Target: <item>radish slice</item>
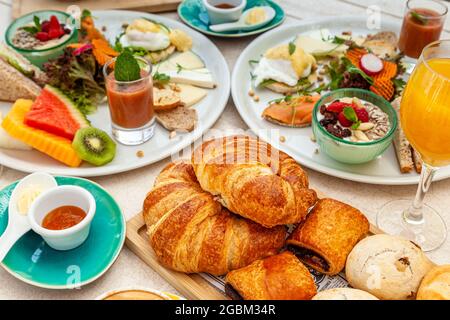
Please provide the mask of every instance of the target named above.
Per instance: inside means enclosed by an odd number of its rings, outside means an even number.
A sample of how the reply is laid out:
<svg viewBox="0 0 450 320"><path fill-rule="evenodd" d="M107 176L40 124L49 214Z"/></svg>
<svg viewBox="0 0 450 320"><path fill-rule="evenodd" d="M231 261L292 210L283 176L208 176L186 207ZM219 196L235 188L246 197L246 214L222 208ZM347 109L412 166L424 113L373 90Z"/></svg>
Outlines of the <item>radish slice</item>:
<svg viewBox="0 0 450 320"><path fill-rule="evenodd" d="M360 67L367 75L371 76L375 75L379 73L383 70L383 62L380 58L373 54L369 53L364 55L360 58Z"/></svg>

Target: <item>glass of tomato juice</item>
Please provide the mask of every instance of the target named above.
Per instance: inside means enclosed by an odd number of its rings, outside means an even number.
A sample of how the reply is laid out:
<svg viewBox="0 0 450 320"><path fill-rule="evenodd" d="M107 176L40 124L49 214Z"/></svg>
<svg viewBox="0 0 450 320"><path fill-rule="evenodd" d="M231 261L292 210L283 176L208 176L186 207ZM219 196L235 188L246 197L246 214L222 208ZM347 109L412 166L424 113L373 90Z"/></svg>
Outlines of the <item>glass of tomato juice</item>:
<svg viewBox="0 0 450 320"><path fill-rule="evenodd" d="M140 79L132 81L119 81L114 78L114 70L115 58L104 65L103 71L104 75L109 108L112 124L112 132L115 139L119 142L125 145L139 145L151 139L154 133L155 121L153 102L152 66L150 62L145 59L137 56L136 58L141 69Z"/></svg>
<svg viewBox="0 0 450 320"><path fill-rule="evenodd" d="M406 4L406 8L398 45L400 50L407 56L414 59L418 59L425 46L435 41L439 40L444 24L448 9L447 7L443 2L435 0L408 0Z"/></svg>

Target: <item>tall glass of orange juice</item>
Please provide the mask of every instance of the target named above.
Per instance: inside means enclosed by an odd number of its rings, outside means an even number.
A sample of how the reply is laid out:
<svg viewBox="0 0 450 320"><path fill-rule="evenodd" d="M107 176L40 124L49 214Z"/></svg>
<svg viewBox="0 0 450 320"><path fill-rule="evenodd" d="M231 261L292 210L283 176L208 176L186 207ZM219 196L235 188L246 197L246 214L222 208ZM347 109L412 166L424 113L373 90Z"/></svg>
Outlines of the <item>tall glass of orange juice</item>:
<svg viewBox="0 0 450 320"><path fill-rule="evenodd" d="M385 205L379 212L377 218L377 224L384 232L405 236L420 245L424 251L430 251L439 247L446 239L447 231L445 223L436 210L424 203L424 199L436 171L440 167L450 165L450 40L443 40L434 42L425 47L403 93L400 109L400 122L407 138L415 150L419 152L424 163L418 188L416 195L412 203L406 200L393 201Z"/></svg>

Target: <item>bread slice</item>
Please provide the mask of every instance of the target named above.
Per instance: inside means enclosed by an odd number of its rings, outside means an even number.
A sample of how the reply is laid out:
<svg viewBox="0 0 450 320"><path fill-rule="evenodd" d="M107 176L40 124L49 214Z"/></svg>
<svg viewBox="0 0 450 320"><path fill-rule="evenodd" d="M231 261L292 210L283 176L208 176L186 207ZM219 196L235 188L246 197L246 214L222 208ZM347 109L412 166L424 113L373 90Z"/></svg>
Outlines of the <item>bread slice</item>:
<svg viewBox="0 0 450 320"><path fill-rule="evenodd" d="M413 150L402 129L399 124L395 133L394 132L394 137L393 141L400 169L401 173L408 173L412 171L414 167L413 156ZM396 98L392 103L393 108L395 109L398 116L399 114L400 102L400 98Z"/></svg>
<svg viewBox="0 0 450 320"><path fill-rule="evenodd" d="M162 50L151 52L148 53L145 57L149 59L151 62L151 63L155 64L162 61L166 59L175 52L175 48L176 49L174 45L171 45L167 48Z"/></svg>
<svg viewBox="0 0 450 320"><path fill-rule="evenodd" d="M155 111L164 111L173 109L179 106L181 102L180 94L174 90L169 86L165 86L160 88L154 87L153 91L153 95L154 107Z"/></svg>
<svg viewBox="0 0 450 320"><path fill-rule="evenodd" d="M197 121L197 111L193 108L189 108L182 106L180 106L172 110L156 112L156 118L159 123L169 131L175 131L188 132L193 131L196 125Z"/></svg>
<svg viewBox="0 0 450 320"><path fill-rule="evenodd" d="M397 52L397 35L393 32L386 31L382 32L379 32L373 35L369 35L363 43L362 46L368 49L376 55L382 58L391 58L395 56Z"/></svg>
<svg viewBox="0 0 450 320"><path fill-rule="evenodd" d="M304 88L305 86L303 85L289 86L286 84L279 82L274 82L263 86L266 88L272 91L286 95L290 95L295 93Z"/></svg>
<svg viewBox="0 0 450 320"><path fill-rule="evenodd" d="M414 164L414 165L416 172L420 174L422 170L422 167L423 163L420 154L415 150L411 147L412 152L412 156Z"/></svg>
<svg viewBox="0 0 450 320"><path fill-rule="evenodd" d="M41 89L37 84L25 76L23 74L0 58L0 100L13 102L21 98L26 99L30 99L34 100L40 93Z"/></svg>

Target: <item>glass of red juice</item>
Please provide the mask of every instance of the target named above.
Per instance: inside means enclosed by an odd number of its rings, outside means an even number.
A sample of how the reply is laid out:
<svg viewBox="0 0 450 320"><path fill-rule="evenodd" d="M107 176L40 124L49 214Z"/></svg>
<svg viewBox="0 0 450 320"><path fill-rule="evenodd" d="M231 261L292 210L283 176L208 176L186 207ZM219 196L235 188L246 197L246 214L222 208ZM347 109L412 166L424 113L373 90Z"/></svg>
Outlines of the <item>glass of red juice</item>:
<svg viewBox="0 0 450 320"><path fill-rule="evenodd" d="M423 48L432 42L439 40L444 24L448 9L446 5L443 2L435 0L408 0L407 3L398 45L399 49L407 56L415 59L419 58Z"/></svg>
<svg viewBox="0 0 450 320"><path fill-rule="evenodd" d="M115 59L112 60L105 64L103 70L112 125L112 132L115 139L119 142L125 145L139 145L151 139L154 133L155 121L153 102L152 66L150 62L140 57L136 57L141 70L141 78L134 81L117 81L114 76L114 69Z"/></svg>

